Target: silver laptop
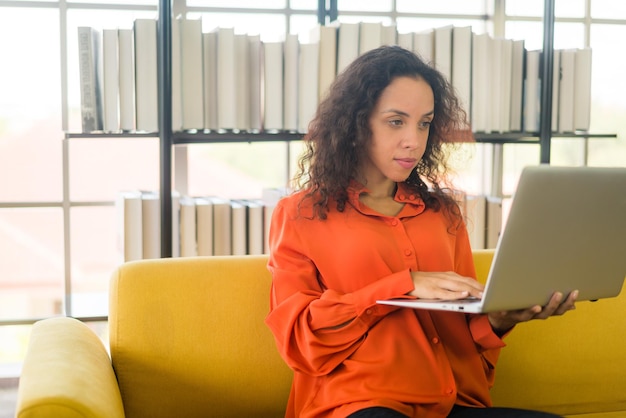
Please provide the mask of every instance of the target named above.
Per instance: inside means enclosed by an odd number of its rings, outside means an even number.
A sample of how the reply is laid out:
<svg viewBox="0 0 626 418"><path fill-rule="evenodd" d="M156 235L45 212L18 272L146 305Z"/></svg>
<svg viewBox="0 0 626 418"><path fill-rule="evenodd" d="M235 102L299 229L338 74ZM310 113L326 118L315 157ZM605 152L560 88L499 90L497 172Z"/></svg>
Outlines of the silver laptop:
<svg viewBox="0 0 626 418"><path fill-rule="evenodd" d="M452 310L473 313L520 309L546 304L556 290L567 296L573 290L579 289L578 301L615 297L620 293L626 276L626 168L564 167L541 165L526 167L523 171L513 198L507 221L498 242L482 299L451 300L403 299L381 300L377 303L423 309Z"/></svg>

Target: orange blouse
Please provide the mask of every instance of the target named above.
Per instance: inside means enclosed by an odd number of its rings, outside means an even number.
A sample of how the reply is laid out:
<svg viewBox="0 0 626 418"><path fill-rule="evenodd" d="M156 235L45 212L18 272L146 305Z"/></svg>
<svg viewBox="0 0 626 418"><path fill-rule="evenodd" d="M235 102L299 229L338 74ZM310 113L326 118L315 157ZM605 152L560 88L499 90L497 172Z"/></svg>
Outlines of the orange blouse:
<svg viewBox="0 0 626 418"><path fill-rule="evenodd" d="M404 296L414 288L409 271L454 271L464 276L475 277L472 255L465 226L453 229L443 212L426 209L420 197L400 183L394 200L405 204L398 216L383 216L359 202L359 195L366 189L353 182L345 212L338 212L331 201L327 220L313 219L309 199L299 206L302 192L281 199L274 211L270 231L270 256L268 267L273 276L270 311L265 321L273 333L281 356L295 372L286 417L344 417L360 409L376 406L392 408L410 417L446 417L454 404L483 407L491 404L489 390L494 380L494 366L503 342L493 331L485 315L407 309L376 304L376 300Z"/></svg>

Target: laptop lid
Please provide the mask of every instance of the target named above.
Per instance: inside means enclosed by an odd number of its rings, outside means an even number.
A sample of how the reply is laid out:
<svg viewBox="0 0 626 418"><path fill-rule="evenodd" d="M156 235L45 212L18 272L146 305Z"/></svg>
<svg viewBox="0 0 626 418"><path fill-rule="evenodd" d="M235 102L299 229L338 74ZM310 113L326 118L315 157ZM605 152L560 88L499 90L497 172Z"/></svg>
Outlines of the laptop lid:
<svg viewBox="0 0 626 418"><path fill-rule="evenodd" d="M561 167L541 165L526 167L523 171L514 195L508 219L498 242L482 300L471 302L408 300L399 300L401 306L429 309L460 310L467 312L482 312L521 309L536 305L545 305L556 290L568 295L573 290L579 290L578 300L593 300L617 296L621 291L626 275L626 168L588 167Z"/></svg>

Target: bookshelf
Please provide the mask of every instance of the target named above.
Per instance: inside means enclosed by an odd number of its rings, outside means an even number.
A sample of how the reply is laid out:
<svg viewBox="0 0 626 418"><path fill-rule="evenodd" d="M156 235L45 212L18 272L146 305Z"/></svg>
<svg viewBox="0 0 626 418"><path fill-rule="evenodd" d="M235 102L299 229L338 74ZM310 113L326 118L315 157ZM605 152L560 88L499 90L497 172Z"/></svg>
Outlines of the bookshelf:
<svg viewBox="0 0 626 418"><path fill-rule="evenodd" d="M171 198L173 147L186 144L217 143L235 143L281 141L285 142L299 140L303 137L301 133L259 133L173 132L172 125L172 0L159 0L157 26L157 73L159 132L150 135L158 136L160 145L160 184L161 224L161 257L172 257L172 202ZM616 134L590 134L586 132L560 134L551 132L552 110L552 75L554 63L554 44L555 0L544 0L543 35L543 64L541 70L541 78L546 81L541 91L540 103L539 132L489 133L475 133L474 137L477 143L489 143L498 146L505 144L538 144L540 148L540 162L546 164L550 163L550 147L552 138L562 137L587 139L616 137ZM331 21L337 18L337 0L331 0L328 9L324 0L318 0L318 22L324 24L328 16ZM494 162L494 177L501 177L501 165Z"/></svg>

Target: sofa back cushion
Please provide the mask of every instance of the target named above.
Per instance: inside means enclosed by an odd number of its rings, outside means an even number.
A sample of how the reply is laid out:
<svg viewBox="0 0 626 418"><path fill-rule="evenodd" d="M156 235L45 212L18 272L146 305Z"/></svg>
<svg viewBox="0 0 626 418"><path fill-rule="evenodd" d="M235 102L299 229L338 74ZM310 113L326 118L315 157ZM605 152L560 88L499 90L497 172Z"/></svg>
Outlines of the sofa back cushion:
<svg viewBox="0 0 626 418"><path fill-rule="evenodd" d="M267 256L230 256L145 260L123 264L113 275L110 295L110 341L112 362L118 379L126 417L177 417L283 417L293 375L278 354L272 335L263 322L269 310L269 296L271 277L266 267Z"/></svg>

